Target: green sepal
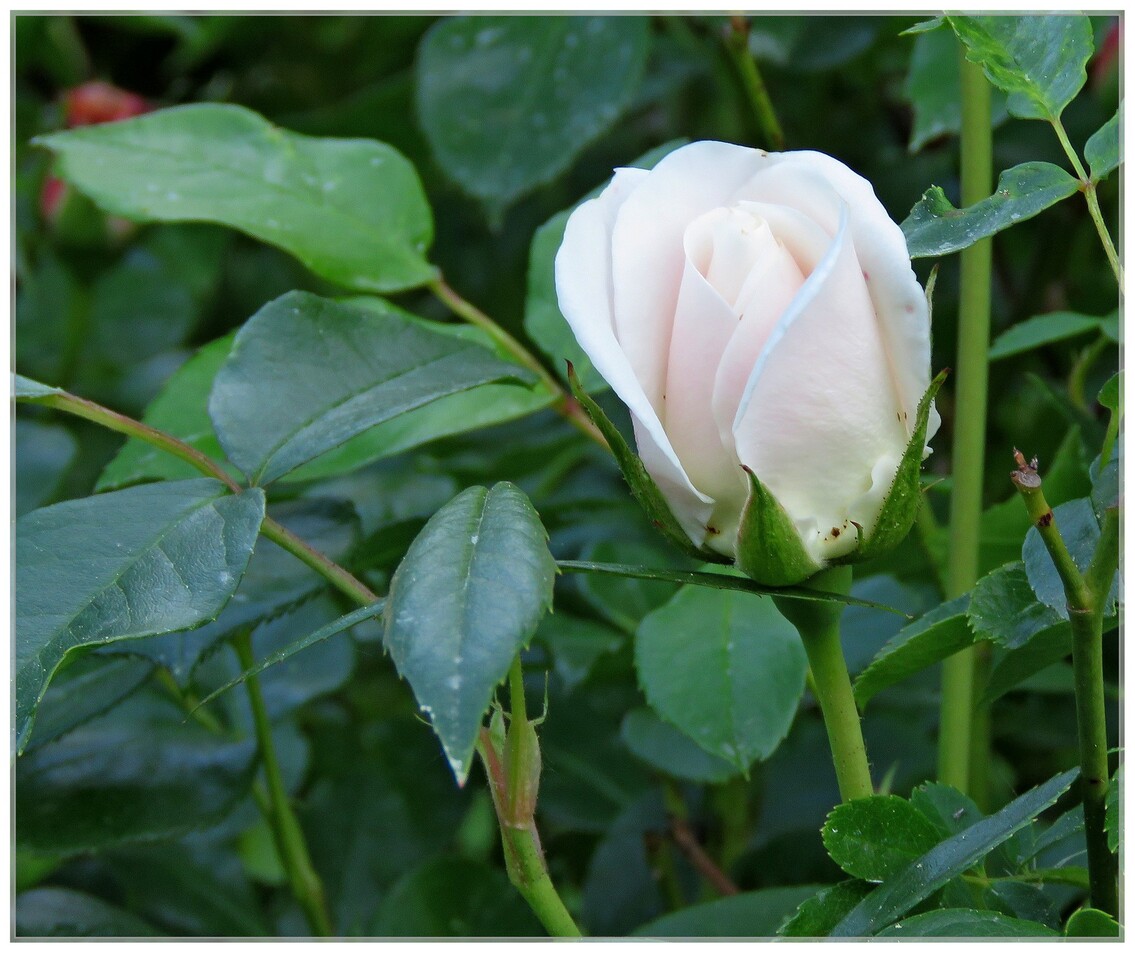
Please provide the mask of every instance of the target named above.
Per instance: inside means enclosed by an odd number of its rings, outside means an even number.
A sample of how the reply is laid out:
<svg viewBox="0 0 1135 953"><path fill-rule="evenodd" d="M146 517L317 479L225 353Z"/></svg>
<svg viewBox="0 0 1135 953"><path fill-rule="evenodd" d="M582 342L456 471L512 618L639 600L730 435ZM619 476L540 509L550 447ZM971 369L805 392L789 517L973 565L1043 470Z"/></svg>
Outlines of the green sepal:
<svg viewBox="0 0 1135 953"><path fill-rule="evenodd" d="M926 433L932 401L948 374L949 370L943 370L933 380L919 402L914 430L899 465L872 532L865 540L861 535L858 549L851 554L851 561L869 559L893 549L907 536L914 522L921 500L920 473L926 441Z"/></svg>
<svg viewBox="0 0 1135 953"><path fill-rule="evenodd" d="M756 582L771 586L788 586L802 582L823 568L808 553L794 523L782 506L749 468L745 467L750 481L750 492L741 516L736 547L737 566Z"/></svg>
<svg viewBox="0 0 1135 953"><path fill-rule="evenodd" d="M640 459L602 409L583 389L570 361L567 365L568 382L573 395L606 440L634 497L643 508L651 522L673 543L688 555L698 560L727 564L733 562L730 558L708 549L695 546L672 513L664 496L646 470Z"/></svg>

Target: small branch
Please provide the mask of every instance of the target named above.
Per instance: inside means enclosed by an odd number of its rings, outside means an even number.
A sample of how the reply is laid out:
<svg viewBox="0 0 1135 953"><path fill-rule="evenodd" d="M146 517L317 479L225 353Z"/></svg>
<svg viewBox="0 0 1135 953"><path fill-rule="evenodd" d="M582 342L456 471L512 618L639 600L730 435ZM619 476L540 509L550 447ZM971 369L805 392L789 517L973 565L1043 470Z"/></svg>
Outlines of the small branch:
<svg viewBox="0 0 1135 953"><path fill-rule="evenodd" d="M222 482L235 493L240 493L241 487L219 464L195 448L168 434L88 400L69 393L64 393L36 399L36 403L56 409L86 419L106 428L144 441L190 464L203 473Z"/></svg>
<svg viewBox="0 0 1135 953"><path fill-rule="evenodd" d="M264 769L268 791L267 818L272 829L278 852L287 872L292 892L303 909L314 934L320 936L332 936L332 930L325 904L322 884L312 865L302 830L291 808L276 752L269 719L257 677L251 674L245 682L253 718L260 757ZM250 669L255 661L251 647L250 631L246 628L232 641L243 669Z"/></svg>
<svg viewBox="0 0 1135 953"><path fill-rule="evenodd" d="M1105 225L1096 192L1096 184L1085 169L1070 141L1066 131L1059 117L1053 117L1050 121L1061 145L1079 180L1089 209L1089 213L1095 226L1105 253L1115 275L1121 295L1124 287L1123 270L1114 245Z"/></svg>
<svg viewBox="0 0 1135 953"><path fill-rule="evenodd" d="M1095 181L1089 181L1084 192L1090 215L1095 226L1105 253L1115 276L1120 294L1124 294L1124 272L1114 244L1105 224L1098 200L1097 190Z"/></svg>
<svg viewBox="0 0 1135 953"><path fill-rule="evenodd" d="M428 285L433 294L463 320L483 330L523 366L533 372L545 387L555 398L555 410L582 433L602 447L607 448L606 441L575 400L562 385L524 345L477 307L459 295L441 276Z"/></svg>
<svg viewBox="0 0 1135 953"><path fill-rule="evenodd" d="M346 595L364 606L375 603L380 597L344 568L302 540L285 527L270 517L265 517L260 530L264 536L298 558Z"/></svg>
<svg viewBox="0 0 1135 953"><path fill-rule="evenodd" d="M581 937L581 932L563 903L548 874L534 820L520 827L509 819L509 778L487 729L482 728L477 743L477 750L485 766L500 831L509 879L552 937Z"/></svg>
<svg viewBox="0 0 1135 953"><path fill-rule="evenodd" d="M725 39L726 48L740 75L746 96L751 107L759 129L767 145L774 151L783 150L785 142L783 131L758 68L749 48L750 23L747 16L735 15L730 17L730 30Z"/></svg>
<svg viewBox="0 0 1135 953"><path fill-rule="evenodd" d="M89 420L106 428L141 440L185 461L206 475L221 481L235 494L243 489L216 461L175 437L93 402L69 393L37 399L37 403ZM347 595L362 605L368 605L380 598L349 572L315 549L270 517L265 517L261 527L262 534L294 555Z"/></svg>
<svg viewBox="0 0 1135 953"><path fill-rule="evenodd" d="M1012 472L1010 477L1024 501L1029 517L1036 527L1050 555L1065 590L1069 609L1090 613L1094 608L1095 600L1084 578L1067 548L1042 490L1042 482L1037 470L1037 460L1027 462L1022 454L1015 450L1014 455L1019 468Z"/></svg>
<svg viewBox="0 0 1135 953"><path fill-rule="evenodd" d="M669 829L672 840L691 864L716 892L723 896L730 896L740 893L739 887L717 865L706 852L687 822L681 818L671 815Z"/></svg>
<svg viewBox="0 0 1135 953"><path fill-rule="evenodd" d="M1118 560L1119 517L1117 506L1108 509L1088 574L1082 574L1068 551L1042 489L1035 458L1027 462L1021 453L1014 451L1017 469L1010 475L1046 547L1064 587L1073 646L1073 665L1081 775L1091 901L1092 905L1116 917L1118 909L1117 863L1107 844L1105 821L1109 776L1102 643L1102 621L1107 598Z"/></svg>

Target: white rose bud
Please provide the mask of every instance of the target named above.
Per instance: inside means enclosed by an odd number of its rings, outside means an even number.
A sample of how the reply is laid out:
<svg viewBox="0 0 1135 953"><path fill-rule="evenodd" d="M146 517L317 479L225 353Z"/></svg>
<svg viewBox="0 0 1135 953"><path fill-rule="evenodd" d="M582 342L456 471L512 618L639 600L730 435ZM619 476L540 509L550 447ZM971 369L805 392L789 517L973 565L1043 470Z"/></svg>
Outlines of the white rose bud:
<svg viewBox="0 0 1135 953"><path fill-rule="evenodd" d="M719 142L696 142L670 153L653 170L619 169L602 195L579 206L570 217L555 264L559 304L585 353L630 411L640 459L680 527L697 549L736 559L752 577L776 586L800 581L834 560L845 561L869 545L905 455L912 458L914 475L940 420L927 399L917 442L920 400L930 387L930 320L925 296L912 270L903 233L887 214L867 181L830 156L814 152L769 153ZM753 527L777 522L792 526L786 542ZM903 515L882 536L905 535L911 522ZM778 547L796 550L785 557L752 555Z"/></svg>

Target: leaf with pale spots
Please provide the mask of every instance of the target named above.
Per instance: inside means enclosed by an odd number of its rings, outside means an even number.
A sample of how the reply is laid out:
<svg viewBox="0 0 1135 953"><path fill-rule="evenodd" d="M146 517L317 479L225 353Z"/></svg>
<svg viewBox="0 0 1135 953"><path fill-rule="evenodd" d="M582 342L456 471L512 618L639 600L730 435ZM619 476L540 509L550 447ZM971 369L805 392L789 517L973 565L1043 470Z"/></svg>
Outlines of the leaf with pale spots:
<svg viewBox="0 0 1135 953"><path fill-rule="evenodd" d="M900 918L922 901L973 866L1016 833L1030 825L1040 813L1055 803L1070 786L1079 772L1074 768L1057 776L1020 796L995 814L976 823L941 842L888 878L863 899L832 928L829 935L835 937L860 937L873 935Z"/></svg>
<svg viewBox="0 0 1135 953"><path fill-rule="evenodd" d="M894 795L878 795L867 798L862 798L837 806L828 817L822 832L824 845L832 859L849 875L871 882L883 881L939 843L944 838L937 826L909 801Z"/></svg>
<svg viewBox="0 0 1135 953"><path fill-rule="evenodd" d="M166 109L123 121L94 125L39 137L34 141L56 153L56 172L110 213L138 221L211 222L236 229L288 252L321 277L358 292L388 292L421 286L437 275L425 256L434 235L431 212L414 166L391 145L368 139L318 139L282 130L248 109L232 104L202 103Z"/></svg>
<svg viewBox="0 0 1135 953"><path fill-rule="evenodd" d="M993 85L1009 94L1008 109L1013 116L1054 121L1075 97L1087 80L1085 67L1093 52L1092 26L1087 16L1059 14L1040 16L949 16L945 18L966 48L966 59L980 65Z"/></svg>
<svg viewBox="0 0 1135 953"><path fill-rule="evenodd" d="M392 579L384 613L386 646L400 675L408 680L421 709L430 719L459 785L467 778L479 728L493 693L521 649L530 641L542 616L550 609L556 570L541 520L525 494L511 483L498 483L491 489L471 486L435 513L412 544Z"/></svg>
<svg viewBox="0 0 1135 953"><path fill-rule="evenodd" d="M1029 219L1076 192L1079 187L1078 181L1066 171L1052 163L1033 161L1020 164L1002 173L999 178L997 190L992 196L964 209L956 209L939 186L933 186L927 190L902 225L910 256L914 258L943 256L966 248L1019 222Z"/></svg>
<svg viewBox="0 0 1135 953"><path fill-rule="evenodd" d="M27 514L16 525L16 728L19 747L26 742L38 704L50 681L70 651L191 628L215 618L235 591L251 555L264 515L264 494L256 488L233 496L218 480L202 479L148 485L61 503Z"/></svg>
<svg viewBox="0 0 1135 953"><path fill-rule="evenodd" d="M745 773L754 761L768 758L787 734L802 696L807 665L804 649L795 628L776 610L772 600L734 591L688 586L680 590L668 603L643 618L635 639L635 659L639 682L653 710L707 750Z"/></svg>

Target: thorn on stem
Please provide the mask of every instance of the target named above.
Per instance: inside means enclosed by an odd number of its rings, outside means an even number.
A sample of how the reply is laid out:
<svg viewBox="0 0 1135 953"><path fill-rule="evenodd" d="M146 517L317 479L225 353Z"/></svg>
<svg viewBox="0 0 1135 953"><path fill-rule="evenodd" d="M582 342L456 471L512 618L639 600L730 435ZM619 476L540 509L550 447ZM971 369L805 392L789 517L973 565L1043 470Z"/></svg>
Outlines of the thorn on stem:
<svg viewBox="0 0 1135 953"><path fill-rule="evenodd" d="M1038 460L1035 456L1028 462L1019 450L1014 449L1013 453L1018 469L1009 474L1011 479L1021 490L1038 489L1041 485L1041 479L1038 473ZM1051 513L1049 513L1049 522L1051 522Z"/></svg>

